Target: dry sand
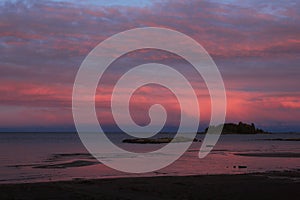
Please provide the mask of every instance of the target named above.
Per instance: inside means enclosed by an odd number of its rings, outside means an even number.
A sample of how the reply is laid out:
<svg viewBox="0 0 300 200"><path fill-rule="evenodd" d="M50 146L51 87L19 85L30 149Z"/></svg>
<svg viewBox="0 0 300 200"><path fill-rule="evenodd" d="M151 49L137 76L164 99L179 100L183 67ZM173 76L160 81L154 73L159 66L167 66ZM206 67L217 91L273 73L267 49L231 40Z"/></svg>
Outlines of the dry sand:
<svg viewBox="0 0 300 200"><path fill-rule="evenodd" d="M0 200L11 199L99 199L103 200L108 199L137 199L141 200L154 199L178 199L182 200L187 199L275 199L288 199L299 198L300 194L300 170L292 172L276 172L236 175L217 175L197 176L175 177L160 177L138 178L105 179L99 180L79 180L43 183L16 184L0 185Z"/></svg>

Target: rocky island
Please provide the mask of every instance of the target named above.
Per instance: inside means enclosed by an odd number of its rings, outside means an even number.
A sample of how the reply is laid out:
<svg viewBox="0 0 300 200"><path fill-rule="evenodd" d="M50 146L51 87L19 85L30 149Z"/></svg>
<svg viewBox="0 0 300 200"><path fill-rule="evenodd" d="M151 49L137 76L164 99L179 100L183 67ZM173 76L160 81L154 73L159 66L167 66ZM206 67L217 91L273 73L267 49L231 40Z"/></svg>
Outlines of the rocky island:
<svg viewBox="0 0 300 200"><path fill-rule="evenodd" d="M267 134L269 133L261 129L255 127L255 126L253 123L249 124L241 122L237 123L239 124L231 123L225 123L223 126L222 134ZM211 128L213 132L214 129L219 129L221 125L217 125L219 126L210 126L210 130ZM207 133L208 129L209 128L206 128L204 133Z"/></svg>

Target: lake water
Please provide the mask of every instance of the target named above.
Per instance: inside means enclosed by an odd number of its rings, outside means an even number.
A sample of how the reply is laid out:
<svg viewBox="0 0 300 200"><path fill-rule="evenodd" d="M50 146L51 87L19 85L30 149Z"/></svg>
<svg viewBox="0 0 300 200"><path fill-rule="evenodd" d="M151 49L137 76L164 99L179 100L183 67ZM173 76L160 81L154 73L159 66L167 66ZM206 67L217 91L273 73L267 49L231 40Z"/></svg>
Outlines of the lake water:
<svg viewBox="0 0 300 200"><path fill-rule="evenodd" d="M206 157L202 159L197 158L201 142L194 143L184 155L178 160L169 166L165 168L155 172L143 174L132 174L120 172L109 168L95 160L87 151L82 144L77 134L73 133L0 133L0 183L12 183L67 180L78 178L88 179L101 178L126 177L147 176L174 176L189 175L212 174L230 174L258 172L277 170L291 170L300 169L300 141L289 141L267 140L264 139L287 138L300 138L300 134L242 135L222 135L211 153ZM112 134L111 139L118 145L126 149L137 149L140 151L145 151L153 149L158 149L163 144L125 144L121 142L124 137L122 134ZM205 135L198 135L197 138L202 139ZM252 156L246 155L242 154L249 154Z"/></svg>

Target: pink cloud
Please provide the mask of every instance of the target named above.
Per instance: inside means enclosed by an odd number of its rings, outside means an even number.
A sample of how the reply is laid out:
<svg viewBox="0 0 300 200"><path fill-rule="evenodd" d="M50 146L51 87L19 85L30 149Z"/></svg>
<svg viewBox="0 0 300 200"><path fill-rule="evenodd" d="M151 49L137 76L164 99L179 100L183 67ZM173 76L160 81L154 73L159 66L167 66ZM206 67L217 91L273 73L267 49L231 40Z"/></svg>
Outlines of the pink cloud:
<svg viewBox="0 0 300 200"><path fill-rule="evenodd" d="M147 7L92 7L80 6L75 3L61 3L34 1L28 7L23 2L2 4L0 8L0 106L6 109L4 114L0 114L0 126L8 125L24 125L28 124L37 125L72 123L71 106L72 85L77 71L86 54L105 38L121 31L136 27L155 26L175 29L190 36L203 45L214 59L219 67L224 79L228 94L228 121L251 121L272 126L279 121L283 123L295 123L299 115L299 57L300 49L299 2L282 2L266 1L258 3L247 3L228 4L205 0L206 1L167 1L154 3ZM142 51L138 53L132 53L126 58L117 63L113 69L107 73L107 84L97 92L96 100L103 119L108 125L113 121L109 112L111 85L127 68L143 62L154 61L171 65L176 65L175 68L185 74L196 88L203 120L208 120L210 116L210 103L208 94L203 83L199 84L199 77L194 76L194 71L185 68L185 63L173 55L169 54ZM153 87L144 87L137 93L133 102L138 110L152 103L151 95L155 95L156 100L162 102L175 115L178 111L178 107L174 98L164 96L165 90L156 91ZM139 113L135 118L140 118Z"/></svg>

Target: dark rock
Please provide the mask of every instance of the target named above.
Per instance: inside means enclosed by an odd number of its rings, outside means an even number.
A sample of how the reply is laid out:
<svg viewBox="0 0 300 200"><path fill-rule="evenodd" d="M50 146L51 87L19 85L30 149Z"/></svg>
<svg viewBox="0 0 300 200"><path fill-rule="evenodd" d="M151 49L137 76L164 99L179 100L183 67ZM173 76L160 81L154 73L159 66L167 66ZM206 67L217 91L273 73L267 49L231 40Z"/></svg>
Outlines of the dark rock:
<svg viewBox="0 0 300 200"><path fill-rule="evenodd" d="M194 138L194 139L183 137L177 137L173 139L174 138L165 137L167 138L141 138L125 139L121 142L125 143L129 143L146 144L159 144L163 143L178 142L190 142L192 140L194 142L198 142L198 139Z"/></svg>

